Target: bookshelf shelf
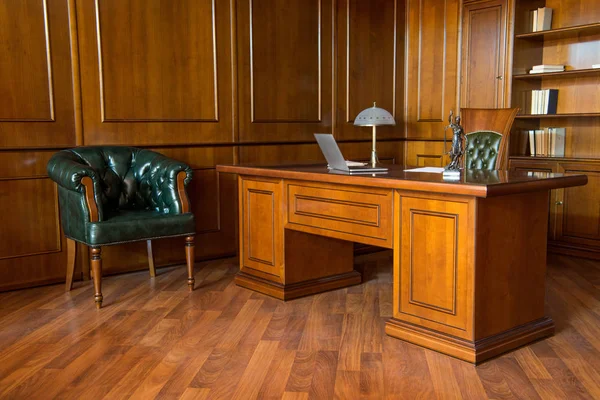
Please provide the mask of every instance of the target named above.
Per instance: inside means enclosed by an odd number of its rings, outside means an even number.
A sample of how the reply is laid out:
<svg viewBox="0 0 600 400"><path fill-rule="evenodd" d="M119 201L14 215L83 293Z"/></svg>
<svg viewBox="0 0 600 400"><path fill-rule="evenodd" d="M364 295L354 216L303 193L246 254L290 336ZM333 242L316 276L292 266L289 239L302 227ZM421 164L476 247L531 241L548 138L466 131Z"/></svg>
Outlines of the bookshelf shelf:
<svg viewBox="0 0 600 400"><path fill-rule="evenodd" d="M592 69L586 69L574 70L558 72L547 73L531 74L521 74L512 76L514 79L525 80L536 80L544 78L558 78L579 77L600 75L600 68L596 68Z"/></svg>
<svg viewBox="0 0 600 400"><path fill-rule="evenodd" d="M588 158L566 157L561 157L541 156L519 155L513 155L509 157L511 160L532 161L547 161L570 162L596 162L600 161L600 158Z"/></svg>
<svg viewBox="0 0 600 400"><path fill-rule="evenodd" d="M548 30L542 31L524 33L515 35L515 39L531 40L540 41L546 39L560 39L572 37L580 35L580 36L591 35L600 33L600 22L596 23L593 23Z"/></svg>
<svg viewBox="0 0 600 400"><path fill-rule="evenodd" d="M518 119L531 119L554 118L572 118L595 117L600 117L600 112L596 113L577 113L555 114L524 114L515 116Z"/></svg>

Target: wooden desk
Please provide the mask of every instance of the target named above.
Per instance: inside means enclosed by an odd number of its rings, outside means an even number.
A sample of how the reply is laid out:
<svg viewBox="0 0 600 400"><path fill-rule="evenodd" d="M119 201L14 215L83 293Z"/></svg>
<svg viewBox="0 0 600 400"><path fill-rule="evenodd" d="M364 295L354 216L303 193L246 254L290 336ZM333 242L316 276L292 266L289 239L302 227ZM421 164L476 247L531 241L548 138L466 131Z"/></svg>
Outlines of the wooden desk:
<svg viewBox="0 0 600 400"><path fill-rule="evenodd" d="M544 315L544 306L549 190L587 184L587 176L501 171L467 171L459 182L445 182L440 174L408 173L393 165L388 174L373 176L352 176L330 172L323 165L278 167L218 166L217 171L239 174L240 271L236 278L238 285L285 300L360 283L362 275L353 268L353 241L393 249L393 316L386 324L386 334L475 363L554 333L554 321Z"/></svg>

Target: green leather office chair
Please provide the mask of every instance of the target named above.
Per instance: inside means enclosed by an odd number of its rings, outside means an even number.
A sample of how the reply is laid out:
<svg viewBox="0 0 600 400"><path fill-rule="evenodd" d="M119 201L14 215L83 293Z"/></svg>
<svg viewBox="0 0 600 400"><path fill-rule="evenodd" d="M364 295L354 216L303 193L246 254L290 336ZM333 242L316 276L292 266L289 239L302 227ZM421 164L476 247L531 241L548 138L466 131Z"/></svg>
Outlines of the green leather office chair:
<svg viewBox="0 0 600 400"><path fill-rule="evenodd" d="M58 184L59 203L62 227L67 239L68 251L66 289L71 291L76 253L76 241L90 246L92 275L94 282L96 308L101 308L103 298L101 290L102 265L101 246L138 241L147 241L151 277L156 275L151 248L151 240L155 239L181 236L185 237L188 284L191 291L194 287L193 273L195 222L190 209L185 187L192 179L192 170L187 165L152 151L129 147L105 146L101 147L82 147L60 151L52 156L47 166L48 176Z"/></svg>
<svg viewBox="0 0 600 400"><path fill-rule="evenodd" d="M509 136L514 120L519 108L488 109L463 108L461 111L461 119L464 131L466 135L466 142L464 160L464 169L477 169L492 170L507 169L508 159L507 153Z"/></svg>

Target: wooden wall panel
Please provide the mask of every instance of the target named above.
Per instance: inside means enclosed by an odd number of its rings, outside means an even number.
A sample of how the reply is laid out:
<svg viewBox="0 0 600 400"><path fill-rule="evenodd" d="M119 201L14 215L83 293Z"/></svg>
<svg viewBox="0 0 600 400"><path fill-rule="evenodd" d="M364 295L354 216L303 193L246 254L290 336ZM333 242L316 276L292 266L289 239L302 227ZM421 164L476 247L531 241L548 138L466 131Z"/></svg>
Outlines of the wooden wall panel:
<svg viewBox="0 0 600 400"><path fill-rule="evenodd" d="M0 180L0 205L2 225L2 234L5 239L0 241L0 259L13 258L23 256L60 252L60 239L61 235L58 211L58 199L54 183L49 178L24 178L16 180Z"/></svg>
<svg viewBox="0 0 600 400"><path fill-rule="evenodd" d="M545 6L549 7L553 9L552 25L552 29L564 27L598 22L598 14L600 14L600 2L593 0L546 0Z"/></svg>
<svg viewBox="0 0 600 400"><path fill-rule="evenodd" d="M55 184L46 177L46 164L53 151L6 151L0 153L0 215L2 222L0 248L0 290L4 290L64 280L66 257L65 245L59 221L57 192Z"/></svg>
<svg viewBox="0 0 600 400"><path fill-rule="evenodd" d="M285 163L294 163L313 162L324 163L326 162L317 144L264 145L254 146L246 146L240 147L239 163L255 163L265 165L275 165ZM384 163L392 163L401 164L404 159L404 147L402 142L398 141L383 141L378 143L378 153L380 161ZM368 161L370 158L370 142L347 142L343 143L339 143L340 150L346 159L358 161Z"/></svg>
<svg viewBox="0 0 600 400"><path fill-rule="evenodd" d="M332 91L333 7L332 0L291 0L283 2L274 0L240 0L237 6L239 109L239 140L244 142L289 141L313 141L313 132L330 132L332 125Z"/></svg>
<svg viewBox="0 0 600 400"><path fill-rule="evenodd" d="M0 70L0 148L18 148L52 146L67 146L75 144L75 123L70 44L72 31L70 23L74 13L70 0L57 0L53 1L41 0L0 0L0 44L2 42Z"/></svg>
<svg viewBox="0 0 600 400"><path fill-rule="evenodd" d="M179 0L175 2L160 0L97 0L93 1L78 1L79 38L81 53L83 116L85 144L123 144L148 145L230 142L234 139L233 124L233 93L231 4L226 1L205 0Z"/></svg>
<svg viewBox="0 0 600 400"><path fill-rule="evenodd" d="M100 81L101 119L106 122L145 121L202 121L213 122L218 120L216 37L215 15L213 11L214 0L180 0L173 2L138 0L140 1L104 0L98 2L96 10L99 56Z"/></svg>
<svg viewBox="0 0 600 400"><path fill-rule="evenodd" d="M338 3L337 14L337 51L338 57L336 61L337 97L336 125L334 131L338 139L369 139L371 132L370 128L353 126L354 119L359 112L377 102L377 106L388 110L396 119L396 126L384 126L377 129L378 138L404 137L404 36L403 31L405 11L404 2L397 0L378 0L374 1L342 0Z"/></svg>
<svg viewBox="0 0 600 400"><path fill-rule="evenodd" d="M407 0L407 25L406 29L407 51L406 91L407 99L407 136L413 138L443 138L443 129L447 122L449 110L457 111L457 88L458 66L459 0Z"/></svg>
<svg viewBox="0 0 600 400"><path fill-rule="evenodd" d="M449 161L448 156L444 153L448 150L444 150L443 142L437 141L407 141L406 144L406 148L405 165L411 167L423 167L427 166L440 167L447 165ZM447 149L449 149L451 143L447 143Z"/></svg>

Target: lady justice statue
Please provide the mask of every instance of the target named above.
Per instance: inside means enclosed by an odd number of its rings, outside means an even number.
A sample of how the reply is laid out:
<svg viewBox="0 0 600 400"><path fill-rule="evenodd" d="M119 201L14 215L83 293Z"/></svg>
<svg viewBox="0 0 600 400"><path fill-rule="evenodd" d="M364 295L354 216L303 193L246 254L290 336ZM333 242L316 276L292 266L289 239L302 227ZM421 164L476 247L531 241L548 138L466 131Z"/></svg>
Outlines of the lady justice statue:
<svg viewBox="0 0 600 400"><path fill-rule="evenodd" d="M451 109L449 117L449 125L445 127L444 132L449 128L452 128L453 132L451 149L447 154L449 155L451 162L445 167L445 171L453 171L460 172L461 160L464 153L464 148L465 136L463 128L460 124L460 116L456 116L453 121L453 112ZM444 150L446 147L446 136L444 133Z"/></svg>

